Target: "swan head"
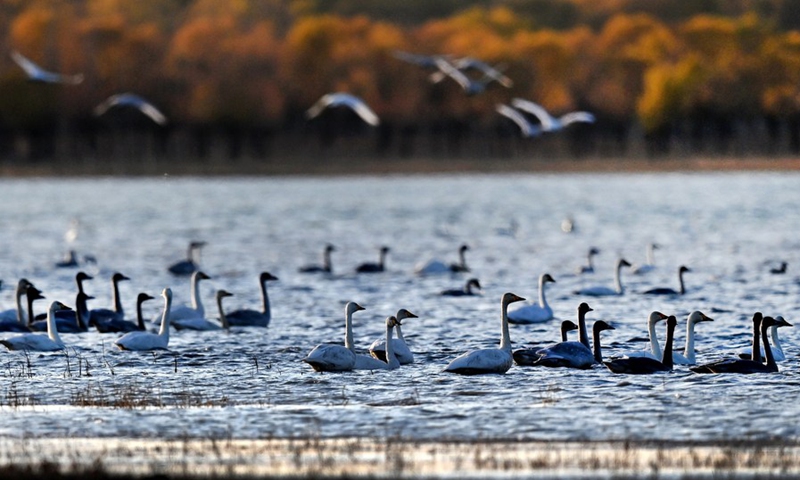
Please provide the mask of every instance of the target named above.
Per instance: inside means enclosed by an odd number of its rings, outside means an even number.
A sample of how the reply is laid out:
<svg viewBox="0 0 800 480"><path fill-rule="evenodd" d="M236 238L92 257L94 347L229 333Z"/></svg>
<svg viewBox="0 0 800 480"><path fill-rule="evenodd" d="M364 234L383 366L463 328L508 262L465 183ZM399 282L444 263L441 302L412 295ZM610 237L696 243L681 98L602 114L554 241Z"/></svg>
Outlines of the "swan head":
<svg viewBox="0 0 800 480"><path fill-rule="evenodd" d="M325 251L329 253L334 251L336 250L335 246L331 244L327 244L325 248Z"/></svg>
<svg viewBox="0 0 800 480"><path fill-rule="evenodd" d="M388 316L386 320L386 325L387 329L389 329L393 328L398 325L402 325L398 319L394 316Z"/></svg>
<svg viewBox="0 0 800 480"><path fill-rule="evenodd" d="M26 294L29 300L44 299L47 298L42 295L42 291L37 288L32 284L29 283L26 289Z"/></svg>
<svg viewBox="0 0 800 480"><path fill-rule="evenodd" d="M654 324L660 321L668 319L667 315L657 311L652 311L654 312L651 312L648 318L648 323L650 324Z"/></svg>
<svg viewBox="0 0 800 480"><path fill-rule="evenodd" d="M668 329L674 329L677 325L677 319L674 315L670 315L667 319L667 323Z"/></svg>
<svg viewBox="0 0 800 480"><path fill-rule="evenodd" d="M766 330L765 329L774 325L777 325L776 319L770 316L764 316L761 322L761 326L762 330Z"/></svg>
<svg viewBox="0 0 800 480"><path fill-rule="evenodd" d="M161 295L165 300L167 300L171 301L172 299L172 290L168 287L167 287L162 290Z"/></svg>
<svg viewBox="0 0 800 480"><path fill-rule="evenodd" d="M112 282L116 283L121 281L130 280L130 278L119 272L117 272L113 274L112 278Z"/></svg>
<svg viewBox="0 0 800 480"><path fill-rule="evenodd" d="M578 314L579 316L584 315L589 312L593 311L593 309L585 302L583 302L579 305L578 310Z"/></svg>
<svg viewBox="0 0 800 480"><path fill-rule="evenodd" d="M468 250L469 250L469 246L466 244L462 244L459 249L459 252L462 253Z"/></svg>
<svg viewBox="0 0 800 480"><path fill-rule="evenodd" d="M482 289L482 288L477 278L472 278L468 280L466 285L467 289L469 289L473 287L475 288Z"/></svg>
<svg viewBox="0 0 800 480"><path fill-rule="evenodd" d="M380 250L381 255L383 255L387 254L390 250L391 249L387 246L382 246Z"/></svg>
<svg viewBox="0 0 800 480"><path fill-rule="evenodd" d="M589 250L588 254L590 257L601 253L599 249L595 247L591 247Z"/></svg>
<svg viewBox="0 0 800 480"><path fill-rule="evenodd" d="M783 316L777 315L779 316L774 317L775 323L776 321L775 325L779 327L788 326L794 326L785 320Z"/></svg>
<svg viewBox="0 0 800 480"><path fill-rule="evenodd" d="M679 275L684 273L687 272L692 272L690 271L692 270L685 266L680 266L679 271Z"/></svg>
<svg viewBox="0 0 800 480"><path fill-rule="evenodd" d="M763 314L760 312L755 312L753 316L752 320L755 326L759 326L763 319Z"/></svg>
<svg viewBox="0 0 800 480"><path fill-rule="evenodd" d="M146 293L139 293L139 295L137 297L137 303L141 303L148 300L154 299L155 298Z"/></svg>
<svg viewBox="0 0 800 480"><path fill-rule="evenodd" d="M502 304L506 306L511 303L525 300L525 298L519 296L513 293L509 292L503 295L502 300Z"/></svg>
<svg viewBox="0 0 800 480"><path fill-rule="evenodd" d="M79 271L76 275L76 282L80 283L86 280L91 280L94 278L82 271Z"/></svg>
<svg viewBox="0 0 800 480"><path fill-rule="evenodd" d="M193 273L193 278L198 281L200 280L211 279L211 277L201 271L197 271Z"/></svg>
<svg viewBox="0 0 800 480"><path fill-rule="evenodd" d="M365 310L366 309L355 302L348 302L345 307L346 314L351 315L356 312L361 310Z"/></svg>
<svg viewBox="0 0 800 480"><path fill-rule="evenodd" d="M200 249L205 246L208 243L204 241L191 241L189 247L192 250Z"/></svg>
<svg viewBox="0 0 800 480"><path fill-rule="evenodd" d="M403 320L407 318L419 318L418 316L411 312L406 309L402 309L398 310L395 316L398 323L398 325L401 320Z"/></svg>
<svg viewBox="0 0 800 480"><path fill-rule="evenodd" d="M552 283L556 283L555 279L548 273L546 273L542 275L541 279L542 283L546 283L548 282Z"/></svg>
<svg viewBox="0 0 800 480"><path fill-rule="evenodd" d="M576 330L580 327L574 322L570 320L563 320L561 326L562 331L571 331Z"/></svg>
<svg viewBox="0 0 800 480"><path fill-rule="evenodd" d="M628 261L623 258L620 258L618 262L618 268L625 267L630 267L631 265Z"/></svg>
<svg viewBox="0 0 800 480"><path fill-rule="evenodd" d="M606 330L615 330L615 327L602 320L597 320L593 325L593 330L594 332L598 332Z"/></svg>
<svg viewBox="0 0 800 480"><path fill-rule="evenodd" d="M50 306L50 310L54 312L57 311L69 311L73 309L59 301L53 301Z"/></svg>
<svg viewBox="0 0 800 480"><path fill-rule="evenodd" d="M687 321L689 323L696 323L709 321L713 321L713 318L711 318L699 311L694 311L689 314Z"/></svg>
<svg viewBox="0 0 800 480"><path fill-rule="evenodd" d="M216 294L216 298L219 300L226 297L234 296L234 294L227 291L223 289L219 289Z"/></svg>
<svg viewBox="0 0 800 480"><path fill-rule="evenodd" d="M260 275L260 282L261 282L277 280L279 279L271 274L272 273L266 272L262 272Z"/></svg>

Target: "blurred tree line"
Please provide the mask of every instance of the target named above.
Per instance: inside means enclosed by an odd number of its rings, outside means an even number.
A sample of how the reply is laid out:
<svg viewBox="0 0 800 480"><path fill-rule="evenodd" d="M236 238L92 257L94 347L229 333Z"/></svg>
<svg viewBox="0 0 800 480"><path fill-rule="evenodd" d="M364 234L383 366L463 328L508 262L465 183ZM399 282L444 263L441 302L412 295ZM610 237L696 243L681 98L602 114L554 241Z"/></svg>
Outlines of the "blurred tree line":
<svg viewBox="0 0 800 480"><path fill-rule="evenodd" d="M121 154L257 157L333 149L392 155L428 155L629 154L673 152L696 154L782 154L800 152L800 0L473 0L405 0L401 2L353 0L0 0L0 33L4 31L0 75L0 158L27 158ZM479 95L468 96L453 82L430 83L427 71L393 57L395 51L475 57L502 66L515 83L509 90L495 84ZM592 111L599 119L595 125L577 127L558 138L523 140L516 137L513 125L495 113L494 106L515 97L530 98L557 114L577 109ZM324 93L343 90L362 97L382 119L381 126L371 130L341 112L308 123L303 112ZM91 110L107 96L129 90L149 99L168 115L169 126L158 127L135 115L121 114L94 118ZM15 49L51 71L85 74L85 82L75 86L30 83L9 57Z"/></svg>

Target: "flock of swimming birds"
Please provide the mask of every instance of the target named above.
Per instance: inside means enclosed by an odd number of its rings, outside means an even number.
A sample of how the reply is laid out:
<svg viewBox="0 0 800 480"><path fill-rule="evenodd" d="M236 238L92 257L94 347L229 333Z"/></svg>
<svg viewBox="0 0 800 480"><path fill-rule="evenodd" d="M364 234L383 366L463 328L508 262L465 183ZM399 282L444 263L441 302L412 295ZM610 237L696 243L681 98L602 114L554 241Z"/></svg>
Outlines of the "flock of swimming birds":
<svg viewBox="0 0 800 480"><path fill-rule="evenodd" d="M678 319L654 310L648 317L649 350L630 352L622 358L603 359L600 334L615 327L601 319L592 325L592 344L589 339L586 317L593 309L584 301L578 305L576 322L566 320L561 323L561 342L545 347L512 349L508 325L543 323L554 319L553 311L546 301L546 284L557 282L549 273L539 276L537 301L509 311L509 305L526 300L510 291L501 298L501 333L499 347L471 350L455 358L444 368L445 372L468 375L506 373L514 364L521 366L586 369L602 364L612 373L643 374L670 371L677 365L687 365L696 373L757 373L778 371L777 362L785 360L777 328L791 326L782 316L766 316L757 311L752 318L752 348L735 357L698 365L695 350L695 328L697 324L714 321L699 310L691 312L686 319L685 347L681 353L673 346ZM173 307L171 288L164 288L161 294L164 302L158 331L149 331L142 315L142 303L154 298L146 293L138 294L136 321L126 320L119 294L119 283L130 279L118 272L111 276L113 308L87 309L87 300L94 298L84 293L83 282L93 278L81 270L75 276L77 291L74 310L58 300L51 302L45 314L35 315L33 308L34 301L45 297L28 279L18 280L15 294L16 308L0 312L0 331L21 333L0 341L9 350L38 351L58 351L67 348L59 334L87 332L92 327L102 333L125 333L113 343L121 350L147 351L168 349L170 330L215 330L233 327L268 327L271 319L267 282L279 279L267 272L259 275L262 301L260 309L243 309L225 312L222 300L232 294L225 290L218 290L216 295L219 323L209 320L200 297L199 282L211 278L199 268L199 254L205 242L190 242L186 259L167 268L174 275L191 276L191 305ZM345 305L345 344L319 344L302 360L315 370L322 372L343 372L355 370L391 370L414 362L414 356L402 333L403 320L418 317L407 309L401 309L385 321L385 337L374 341L366 353L358 353L354 345L352 316L365 308L352 300ZM601 286L576 290L573 294L592 297L624 295L619 272L628 267L635 274L643 274L653 269L653 251L658 245L650 244L647 251L647 263L634 267L624 259L617 260L614 287ZM415 266L415 274L470 273L466 260L467 245L460 245L458 262L451 263L434 260ZM323 250L322 264L299 267L299 273L332 275L331 255L335 247L329 244ZM355 267L355 274L383 273L389 248L381 247L377 263L368 262ZM478 294L481 288L478 279L469 278L463 289L444 290L439 293L444 296L466 296ZM656 288L642 292L648 295L684 295L683 275L691 270L682 265L678 272L680 289ZM594 271L593 258L600 250L590 248L586 264L579 267L578 274ZM666 338L663 350L658 340L657 324L666 322ZM568 333L578 330L578 341L569 340ZM72 262L59 262L57 267L76 267ZM75 259L74 251L68 258Z"/></svg>
<svg viewBox="0 0 800 480"><path fill-rule="evenodd" d="M447 79L456 82L467 95L476 95L484 92L490 84L496 83L506 88L513 87L513 81L501 72L503 66L493 66L472 57L455 57L451 55L422 55L399 51L394 51L395 58L430 71L429 80L433 83L439 83ZM571 112L555 118L542 106L532 101L515 97L510 104L496 104L495 111L515 124L523 138L536 137L547 132L557 132L574 123L595 123L595 115L584 111ZM312 120L331 108L344 108L352 110L364 122L374 127L380 125L380 118L366 102L358 96L345 92L332 92L324 95L306 110L306 118ZM126 108L137 110L160 126L168 124L167 116L152 103L141 96L130 92L112 95L96 106L93 113L98 117L113 109ZM46 70L19 52L13 50L11 58L24 72L30 81L53 84L78 85L85 79L82 74L67 75ZM475 77L471 72L476 72L481 76Z"/></svg>

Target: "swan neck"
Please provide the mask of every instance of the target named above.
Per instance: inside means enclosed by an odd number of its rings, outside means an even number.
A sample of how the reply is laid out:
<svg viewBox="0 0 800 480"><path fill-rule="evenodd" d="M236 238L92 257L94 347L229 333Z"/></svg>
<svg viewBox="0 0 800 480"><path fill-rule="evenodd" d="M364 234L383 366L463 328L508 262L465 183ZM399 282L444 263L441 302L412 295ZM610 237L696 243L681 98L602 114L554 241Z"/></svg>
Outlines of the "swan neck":
<svg viewBox="0 0 800 480"><path fill-rule="evenodd" d="M564 325L562 323L561 330L561 341L564 342L568 341L568 328Z"/></svg>
<svg viewBox="0 0 800 480"><path fill-rule="evenodd" d="M324 253L323 254L323 270L328 273L332 272L331 257L331 253L330 249L325 249Z"/></svg>
<svg viewBox="0 0 800 480"><path fill-rule="evenodd" d="M545 296L545 283L542 277L539 280L539 306L543 309L547 308L547 304Z"/></svg>
<svg viewBox="0 0 800 480"><path fill-rule="evenodd" d="M600 329L593 329L594 357L596 362L599 364L602 364L602 354L600 336Z"/></svg>
<svg viewBox="0 0 800 480"><path fill-rule="evenodd" d="M222 302L223 297L218 295L217 300L217 304L219 315L220 321L224 329L228 330L231 327L224 312Z"/></svg>
<svg viewBox="0 0 800 480"><path fill-rule="evenodd" d="M654 249L652 244L649 244L646 251L646 259L647 265L654 265Z"/></svg>
<svg viewBox="0 0 800 480"><path fill-rule="evenodd" d="M622 265L618 263L615 273L615 288L617 292L617 293L622 294L624 290L621 281L621 273Z"/></svg>
<svg viewBox="0 0 800 480"><path fill-rule="evenodd" d="M136 309L137 319L137 325L139 329L140 330L144 330L146 329L142 313L142 303L141 301L137 301Z"/></svg>
<svg viewBox="0 0 800 480"><path fill-rule="evenodd" d="M260 282L262 300L262 313L266 316L270 316L270 305L269 298L267 290L267 280Z"/></svg>
<svg viewBox="0 0 800 480"><path fill-rule="evenodd" d="M63 344L58 333L57 328L55 317L55 311L52 304L47 313L47 329L48 337L53 341L59 344Z"/></svg>
<svg viewBox="0 0 800 480"><path fill-rule="evenodd" d="M579 341L585 346L589 349L591 349L589 342L587 329L585 319L585 312L579 312L578 316L579 336Z"/></svg>
<svg viewBox="0 0 800 480"><path fill-rule="evenodd" d="M34 320L33 305L34 299L29 295L27 299L27 306L28 314L27 325L29 328Z"/></svg>
<svg viewBox="0 0 800 480"><path fill-rule="evenodd" d="M197 276L193 276L191 284L192 290L191 300L192 304L192 308L198 312L202 317L204 314L204 308L201 301L200 297L199 288L199 281Z"/></svg>
<svg viewBox="0 0 800 480"><path fill-rule="evenodd" d="M118 287L118 283L116 280L112 280L112 298L114 306L114 311L122 316L123 312L123 308L120 300Z"/></svg>
<svg viewBox="0 0 800 480"><path fill-rule="evenodd" d="M782 346L780 342L778 330L778 325L774 325L770 327L770 333L772 342L771 347L776 350L782 351Z"/></svg>
<svg viewBox="0 0 800 480"><path fill-rule="evenodd" d="M76 320L78 327L82 330L88 330L88 325L89 321L88 314L88 309L86 301L85 294L80 294L80 291L76 298L75 306L76 308L75 312Z"/></svg>
<svg viewBox="0 0 800 480"><path fill-rule="evenodd" d="M394 353L392 344L393 328L388 326L387 325L386 332L386 345L385 349L386 363L392 365L399 363ZM399 325L396 327L399 328Z"/></svg>
<svg viewBox="0 0 800 480"><path fill-rule="evenodd" d="M397 334L397 338L402 341L405 342L402 332L400 324L396 324L395 329Z"/></svg>
<svg viewBox="0 0 800 480"><path fill-rule="evenodd" d="M353 342L352 319L352 313L346 311L346 326L345 343L345 347L354 353L355 353Z"/></svg>
<svg viewBox="0 0 800 480"><path fill-rule="evenodd" d="M22 301L21 297L26 293L23 290L18 288L16 292L16 301L17 321L21 324L26 324L25 313L23 307Z"/></svg>
<svg viewBox="0 0 800 480"><path fill-rule="evenodd" d="M662 362L663 365L672 371L673 365L673 347L674 337L675 325L669 325L668 323L667 335Z"/></svg>
<svg viewBox="0 0 800 480"><path fill-rule="evenodd" d="M508 303L504 301L502 304L501 327L501 338L500 349L511 352L511 342L510 338L508 317L507 313L508 307Z"/></svg>
<svg viewBox="0 0 800 480"><path fill-rule="evenodd" d="M658 340L656 328L656 322L648 322L648 331L650 342L651 351L655 358L660 360L663 359L663 352L659 343Z"/></svg>
<svg viewBox="0 0 800 480"><path fill-rule="evenodd" d="M465 255L465 251L462 249L463 250L459 250L459 253L460 267L462 270L467 271L469 270L466 263Z"/></svg>
<svg viewBox="0 0 800 480"><path fill-rule="evenodd" d="M172 300L168 295L165 299L165 303L164 310L162 314L162 319L160 328L159 332L159 336L169 339L169 333L170 313Z"/></svg>
<svg viewBox="0 0 800 480"><path fill-rule="evenodd" d="M680 294L683 295L685 294L685 288L683 276L683 271L682 271L680 272L679 273L679 278Z"/></svg>
<svg viewBox="0 0 800 480"><path fill-rule="evenodd" d="M695 356L695 336L694 331L695 323L691 321L687 321L687 327L684 354L685 357L692 362L694 362Z"/></svg>
<svg viewBox="0 0 800 480"><path fill-rule="evenodd" d="M760 336L759 323L754 320L753 341L751 351L751 360L757 362L761 362L761 355Z"/></svg>
<svg viewBox="0 0 800 480"><path fill-rule="evenodd" d="M761 329L761 334L764 348L764 352L766 357L768 367L776 367L776 363L771 349L767 333L767 327L765 324Z"/></svg>

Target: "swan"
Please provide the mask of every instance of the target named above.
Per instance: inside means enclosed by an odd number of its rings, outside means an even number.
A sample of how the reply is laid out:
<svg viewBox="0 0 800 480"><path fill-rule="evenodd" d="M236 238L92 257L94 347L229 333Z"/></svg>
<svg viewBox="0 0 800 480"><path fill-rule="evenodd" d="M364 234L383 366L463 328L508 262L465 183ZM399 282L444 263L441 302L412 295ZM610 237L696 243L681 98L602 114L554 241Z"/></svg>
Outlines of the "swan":
<svg viewBox="0 0 800 480"><path fill-rule="evenodd" d="M83 282L87 280L91 280L94 278L82 271L80 271L75 275L75 280L78 292L84 292L84 289Z"/></svg>
<svg viewBox="0 0 800 480"><path fill-rule="evenodd" d="M538 347L532 347L521 348L513 351L512 355L515 363L520 366L532 366L539 358L538 352L542 349ZM561 342L568 342L568 332L579 329L577 324L570 320L563 320L560 327L561 335Z"/></svg>
<svg viewBox="0 0 800 480"><path fill-rule="evenodd" d="M67 306L57 301L53 301L48 309L47 322L47 335L35 333L27 333L1 340L0 343L5 346L10 350L45 351L52 351L63 350L65 346L58 333L55 320L55 312L62 310L70 310Z"/></svg>
<svg viewBox="0 0 800 480"><path fill-rule="evenodd" d="M772 353L775 361L784 361L786 357L783 351L778 332L778 327L791 326L781 315L775 317L775 323L770 328L770 336L772 340L771 347ZM740 352L739 357L745 359L751 359L752 348L748 348ZM761 356L765 356L765 353L761 347Z"/></svg>
<svg viewBox="0 0 800 480"><path fill-rule="evenodd" d="M57 310L54 314L57 330L62 333L80 333L88 331L90 320L90 316L86 301L95 298L83 292L78 292L76 298L75 309L63 309ZM30 331L48 331L49 327L49 321L47 318L50 314L49 310L44 319L35 321L30 324Z"/></svg>
<svg viewBox="0 0 800 480"><path fill-rule="evenodd" d="M146 301L155 298L143 292L137 296L136 309L136 317L137 321L133 322L128 320L110 319L99 321L92 319L92 323L100 333L123 332L143 331L146 330L142 313L142 304Z"/></svg>
<svg viewBox="0 0 800 480"><path fill-rule="evenodd" d="M370 273L383 272L385 269L385 261L387 253L390 251L389 247L383 246L380 250L379 263L364 263L360 265L356 268L356 273Z"/></svg>
<svg viewBox="0 0 800 480"><path fill-rule="evenodd" d="M21 278L17 284L14 295L16 308L7 310L0 312L0 331L27 331L27 316L22 303L22 297L26 295L27 289L30 283L27 279Z"/></svg>
<svg viewBox="0 0 800 480"><path fill-rule="evenodd" d="M779 371L771 350L767 333L768 328L777 323L775 319L771 317L764 317L760 312L756 312L753 318L754 330L752 351L754 359L743 359L739 358L731 359L725 359L707 364L691 367L690 370L699 373L739 373L743 374L762 373L774 373ZM763 346L767 361L767 363L763 364L760 357L759 336L763 342Z"/></svg>
<svg viewBox="0 0 800 480"><path fill-rule="evenodd" d="M70 268L78 266L78 261L77 254L75 250L69 250L64 256L61 261L56 262L55 265L56 268Z"/></svg>
<svg viewBox="0 0 800 480"><path fill-rule="evenodd" d="M434 62L439 71L446 76L451 78L458 83L467 95L476 95L484 92L488 84L495 80L494 78L485 74L482 78L475 80L471 79L447 59L443 57L435 57Z"/></svg>
<svg viewBox="0 0 800 480"><path fill-rule="evenodd" d="M352 347L352 316L356 311L366 310L355 302L348 302L345 306L345 345L325 344L321 344L314 347L311 351L302 361L309 364L316 371L330 371L334 372L349 371L354 369L356 362L356 356Z"/></svg>
<svg viewBox="0 0 800 480"><path fill-rule="evenodd" d="M191 306L180 306L172 310L170 314L172 324L177 327L177 324L185 319L200 318L205 318L205 311L201 299L199 288L199 284L201 280L206 280L212 278L201 271L197 271L191 275Z"/></svg>
<svg viewBox="0 0 800 480"><path fill-rule="evenodd" d="M492 66L478 59L468 56L449 60L451 65L460 71L475 70L483 74L484 78L490 79L499 83L504 87L509 88L513 87L513 82L509 77L502 73L500 65L496 66ZM431 82L436 83L445 77L444 72L436 72L431 77Z"/></svg>
<svg viewBox="0 0 800 480"><path fill-rule="evenodd" d="M646 263L641 265L637 265L632 268L631 272L636 275L639 275L651 272L655 269L654 256L654 250L659 248L658 244L652 243L648 243L646 250Z"/></svg>
<svg viewBox="0 0 800 480"><path fill-rule="evenodd" d="M363 121L372 126L378 126L380 123L380 119L372 109L360 98L351 94L338 92L325 94L306 111L306 116L308 120L315 118L328 108L339 107L344 107L348 108L357 114Z"/></svg>
<svg viewBox="0 0 800 480"><path fill-rule="evenodd" d="M550 274L546 273L539 276L538 293L539 298L538 303L534 303L527 305L521 307L508 313L509 322L516 324L528 324L544 322L553 319L553 310L547 303L545 296L545 287L546 283L556 283Z"/></svg>
<svg viewBox="0 0 800 480"><path fill-rule="evenodd" d="M663 357L661 361L646 357L628 357L604 361L603 363L612 373L633 374L650 374L665 371L671 371L673 368L672 353L675 328L677 324L677 320L675 316L669 316L667 319L667 334Z"/></svg>
<svg viewBox="0 0 800 480"><path fill-rule="evenodd" d="M156 107L151 103L142 97L132 93L113 94L94 108L94 116L101 116L111 109L125 107L136 109L156 123L162 126L167 124L167 117Z"/></svg>
<svg viewBox="0 0 800 480"><path fill-rule="evenodd" d="M181 276L189 276L199 269L199 261L201 250L207 243L203 241L191 241L188 247L187 256L185 260L178 261L168 267L168 271L174 275Z"/></svg>
<svg viewBox="0 0 800 480"><path fill-rule="evenodd" d="M595 364L603 361L600 339L600 332L607 330L614 330L615 328L603 320L598 320L593 325L593 340L594 350L588 350L582 342L563 342L546 348L539 351L539 359L533 364L537 366L585 369L591 368Z"/></svg>
<svg viewBox="0 0 800 480"><path fill-rule="evenodd" d="M185 330L204 331L219 330L223 329L228 330L231 326L223 309L222 298L234 295L224 290L218 290L215 296L219 314L220 323L214 322L202 317L195 317L184 319L179 322L171 323L176 330Z"/></svg>
<svg viewBox="0 0 800 480"><path fill-rule="evenodd" d="M650 345L650 351L636 351L625 354L628 357L644 357L651 358L655 360L661 361L663 357L663 352L657 338L656 327L657 323L668 318L665 314L657 311L652 311L648 317L648 334Z"/></svg>
<svg viewBox="0 0 800 480"><path fill-rule="evenodd" d="M13 60L25 73L29 80L37 82L73 85L80 84L84 78L83 74L68 75L56 73L45 70L35 63L17 51L10 53Z"/></svg>
<svg viewBox="0 0 800 480"><path fill-rule="evenodd" d="M243 326L266 327L269 325L271 318L271 311L266 282L279 279L268 272L262 272L259 277L259 282L261 290L262 302L262 311L250 309L241 309L230 312L226 314L227 320L232 326Z"/></svg>
<svg viewBox="0 0 800 480"><path fill-rule="evenodd" d="M523 138L527 138L539 136L541 134L541 130L539 126L530 122L524 114L518 110L505 104L497 104L495 107L495 111L499 114L509 119L517 125Z"/></svg>
<svg viewBox="0 0 800 480"><path fill-rule="evenodd" d="M788 265L787 261L782 261L779 267L774 267L770 269L770 273L773 274L782 274L786 273ZM774 350L774 345L773 348Z"/></svg>
<svg viewBox="0 0 800 480"><path fill-rule="evenodd" d="M616 266L615 273L615 286L613 289L608 287L600 286L585 288L574 292L574 294L592 296L615 296L624 294L624 290L621 281L621 271L622 267L627 267L631 264L624 259L619 259Z"/></svg>
<svg viewBox="0 0 800 480"><path fill-rule="evenodd" d="M452 58L447 55L427 55L415 54L398 50L396 50L391 53L395 58L427 69L436 70L438 69L435 60L440 57L445 58Z"/></svg>
<svg viewBox="0 0 800 480"><path fill-rule="evenodd" d="M35 320L36 316L33 312L33 304L35 300L41 299L45 299L40 290L33 285L34 284L29 283L26 289L27 305L27 318L28 320L26 326L30 329L30 324Z"/></svg>
<svg viewBox="0 0 800 480"><path fill-rule="evenodd" d="M531 101L520 98L514 98L512 101L512 106L518 109L534 115L540 121L542 130L546 132L553 132L561 130L573 123L579 122L586 123L594 123L595 119L594 115L588 112L582 111L571 112L556 118L551 115L544 107Z"/></svg>
<svg viewBox="0 0 800 480"><path fill-rule="evenodd" d="M406 343L401 329L402 321L408 318L418 318L418 316L405 309L400 309L394 317L396 320L396 328L397 338L392 340L392 349L400 364L403 365L414 363L414 356ZM386 362L386 345L384 339L377 339L369 346L369 351L372 356L377 359Z"/></svg>
<svg viewBox="0 0 800 480"><path fill-rule="evenodd" d="M469 249L468 245L464 244L459 247L459 263L455 263L447 264L439 260L431 260L423 264L417 265L414 270L416 274L421 275L439 274L443 273L460 272L469 272L470 270L466 263L465 256L465 252Z"/></svg>
<svg viewBox="0 0 800 480"><path fill-rule="evenodd" d="M168 287L163 289L161 295L164 299L164 308L159 333L153 333L145 331L136 331L127 333L114 342L117 347L122 350L140 351L161 350L167 350L169 341L170 312L172 300L172 290Z"/></svg>
<svg viewBox="0 0 800 480"><path fill-rule="evenodd" d="M644 292L644 294L657 295L681 295L685 294L685 289L683 277L683 274L687 272L692 272L689 268L685 266L681 266L678 272L680 289L679 291L669 288L664 287L656 288L651 289Z"/></svg>
<svg viewBox="0 0 800 480"><path fill-rule="evenodd" d="M336 249L332 244L327 244L323 252L323 265L309 265L301 267L297 270L301 273L332 273L331 254Z"/></svg>
<svg viewBox="0 0 800 480"><path fill-rule="evenodd" d="M469 375L494 373L499 374L506 373L513 363L507 313L508 304L526 300L510 292L503 295L501 305L501 340L499 348L493 349L481 349L469 351L457 357L448 364L444 371L453 373Z"/></svg>
<svg viewBox="0 0 800 480"><path fill-rule="evenodd" d="M122 320L124 317L124 310L119 295L119 282L122 281L130 280L128 277L116 271L111 278L112 288L112 301L114 305L113 310L109 309L92 309L90 312L90 317L96 321L101 321L113 318Z"/></svg>
<svg viewBox="0 0 800 480"><path fill-rule="evenodd" d="M687 330L685 342L684 353L681 354L673 350L673 354L672 355L674 364L685 365L692 365L696 364L696 357L694 345L695 337L694 330L696 323L713 321L713 319L698 311L692 311L687 318Z"/></svg>
<svg viewBox="0 0 800 480"><path fill-rule="evenodd" d="M590 273L594 273L593 257L601 252L597 247L591 247L588 252L587 257L587 264L582 266L578 267L578 274Z"/></svg>
<svg viewBox="0 0 800 480"><path fill-rule="evenodd" d="M474 296L478 294L472 289L476 289L480 290L482 288L477 278L469 278L462 289L447 289L440 292L440 295L445 296Z"/></svg>

